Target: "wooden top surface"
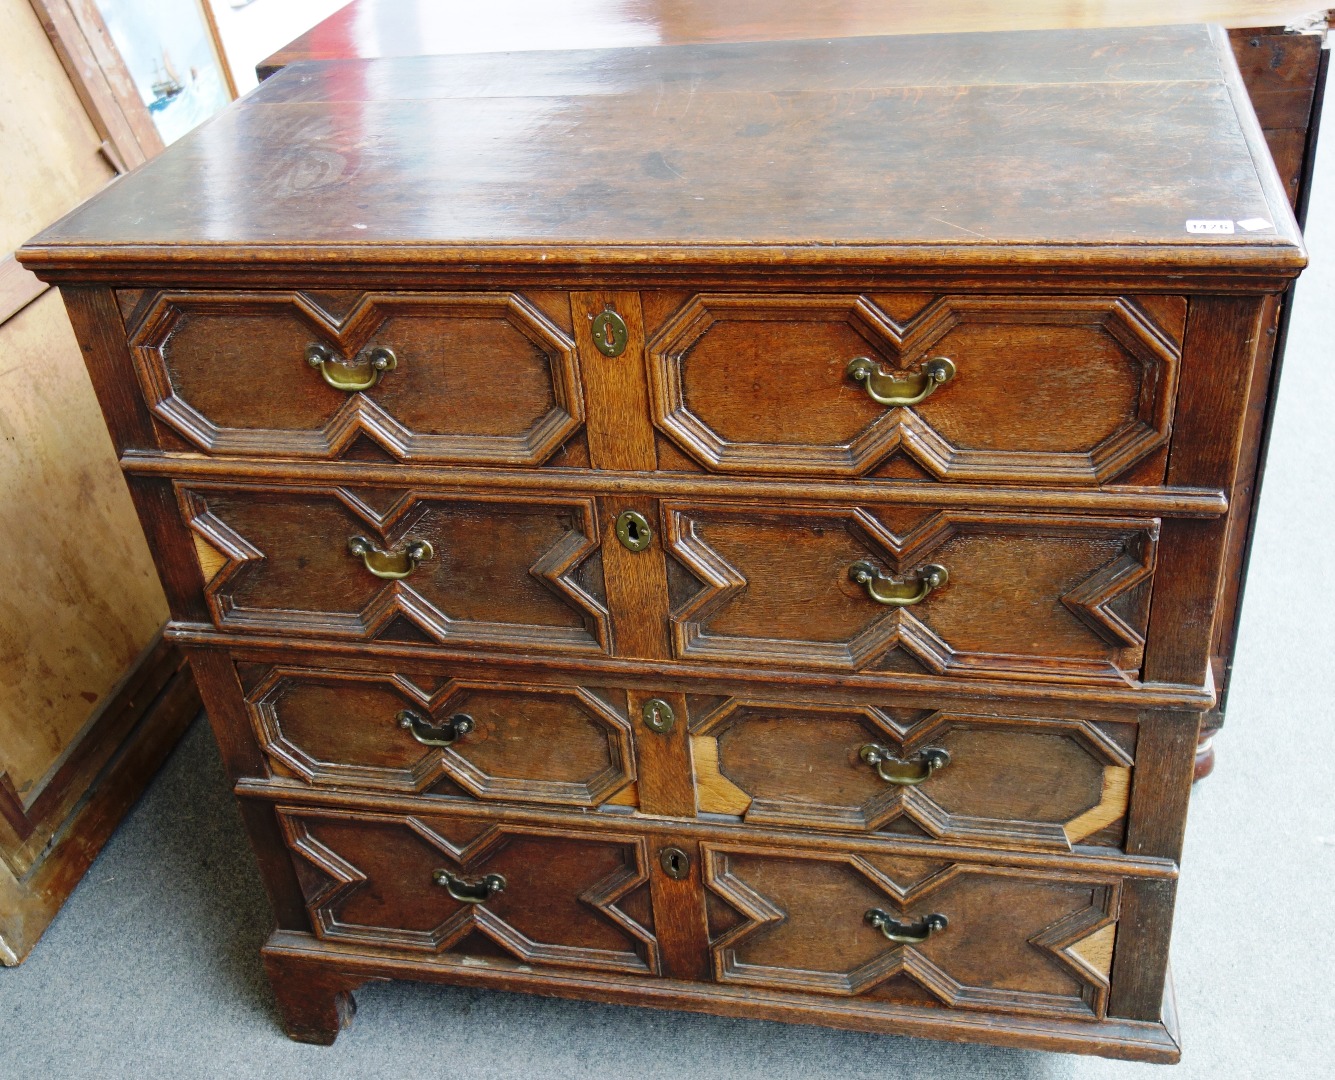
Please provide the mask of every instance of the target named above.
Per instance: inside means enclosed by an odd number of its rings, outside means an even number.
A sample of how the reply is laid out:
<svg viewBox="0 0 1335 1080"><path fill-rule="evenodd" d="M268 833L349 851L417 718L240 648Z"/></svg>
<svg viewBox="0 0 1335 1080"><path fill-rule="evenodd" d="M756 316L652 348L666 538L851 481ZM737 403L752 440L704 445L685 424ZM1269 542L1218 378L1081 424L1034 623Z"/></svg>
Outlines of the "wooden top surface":
<svg viewBox="0 0 1335 1080"><path fill-rule="evenodd" d="M1201 26L1154 29L1037 32L415 58L293 66L37 237L22 257L32 267L192 261L599 264L732 261L881 265L951 261L1251 266L1294 271L1303 261L1298 233L1241 86L1224 34ZM1196 219L1274 223L1229 235L1192 235L1185 224Z"/></svg>
<svg viewBox="0 0 1335 1080"><path fill-rule="evenodd" d="M437 0L355 0L259 64L260 77L298 61L526 50L543 50L964 32L1145 26L1169 23L1215 23L1230 27L1285 26L1323 8L1313 0L1085 0L809 0L595 0L574 6L552 0L491 0L484 4L450 4Z"/></svg>

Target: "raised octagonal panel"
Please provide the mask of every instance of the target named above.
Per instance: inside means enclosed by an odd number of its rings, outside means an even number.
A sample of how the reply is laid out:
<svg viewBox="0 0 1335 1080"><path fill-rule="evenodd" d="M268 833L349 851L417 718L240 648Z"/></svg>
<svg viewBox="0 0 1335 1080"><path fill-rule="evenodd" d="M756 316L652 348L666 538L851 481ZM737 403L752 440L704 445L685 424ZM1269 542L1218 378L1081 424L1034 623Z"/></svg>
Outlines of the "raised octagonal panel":
<svg viewBox="0 0 1335 1080"><path fill-rule="evenodd" d="M258 738L268 754L307 781L319 785L349 785L415 793L428 791L445 778L479 799L598 806L635 779L629 722L602 699L585 689L519 684L448 683L429 693L407 676L274 667L247 697ZM409 710L437 729L454 717L467 714L473 726L448 747L424 745L399 723L402 710Z"/></svg>
<svg viewBox="0 0 1335 1080"><path fill-rule="evenodd" d="M570 337L524 298L514 294L366 294L337 320L302 293L164 293L157 296L133 330L129 341L154 414L188 442L217 454L261 453L302 457L338 457L362 436L402 460L518 465L541 464L582 426L583 408L575 349ZM357 375L369 373L368 358L377 348L393 351L396 365L367 390L350 392L330 386L306 356L312 345L327 349L331 364Z"/></svg>
<svg viewBox="0 0 1335 1080"><path fill-rule="evenodd" d="M707 469L729 473L863 475L900 451L938 479L992 482L1093 484L1111 481L1167 443L1181 344L1134 301L1115 297L942 297L907 319L897 320L866 296L761 296L700 294L693 297L658 331L649 345L653 422L676 446ZM888 375L912 379L931 358L944 355L953 361L957 375L913 407L880 405L846 372L851 359L867 356Z"/></svg>

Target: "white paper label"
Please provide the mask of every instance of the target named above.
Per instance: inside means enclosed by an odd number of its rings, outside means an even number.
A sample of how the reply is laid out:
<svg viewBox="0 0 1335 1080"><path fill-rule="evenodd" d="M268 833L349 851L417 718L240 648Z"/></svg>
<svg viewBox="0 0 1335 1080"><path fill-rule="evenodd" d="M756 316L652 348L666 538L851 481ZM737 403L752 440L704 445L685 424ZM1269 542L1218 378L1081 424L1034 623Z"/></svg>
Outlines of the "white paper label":
<svg viewBox="0 0 1335 1080"><path fill-rule="evenodd" d="M1269 220L1261 218L1252 218L1244 220L1240 220L1236 222L1237 226L1242 229L1248 232L1274 228L1272 224Z"/></svg>
<svg viewBox="0 0 1335 1080"><path fill-rule="evenodd" d="M1234 233L1234 221L1227 219L1220 220L1204 219L1192 219L1186 221L1185 226L1187 233L1194 234L1226 235Z"/></svg>

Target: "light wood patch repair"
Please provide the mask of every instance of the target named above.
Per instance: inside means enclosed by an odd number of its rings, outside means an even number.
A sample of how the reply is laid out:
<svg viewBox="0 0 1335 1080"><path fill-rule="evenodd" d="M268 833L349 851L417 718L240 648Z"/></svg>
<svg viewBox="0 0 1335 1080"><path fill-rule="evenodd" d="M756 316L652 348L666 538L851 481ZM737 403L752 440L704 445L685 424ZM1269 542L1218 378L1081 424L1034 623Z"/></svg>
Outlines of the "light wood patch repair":
<svg viewBox="0 0 1335 1080"><path fill-rule="evenodd" d="M1099 803L1064 825L1064 831L1069 843L1074 844L1125 816L1129 803L1131 769L1123 766L1106 766L1104 770L1102 793Z"/></svg>
<svg viewBox="0 0 1335 1080"><path fill-rule="evenodd" d="M228 558L195 532L192 536L205 585L209 584L228 563Z"/></svg>
<svg viewBox="0 0 1335 1080"><path fill-rule="evenodd" d="M639 803L638 786L635 782L626 786L605 801L605 805L616 805L638 807Z"/></svg>
<svg viewBox="0 0 1335 1080"><path fill-rule="evenodd" d="M1109 979L1117 924L1113 923L1106 926L1093 934L1070 946L1067 951L1077 957L1092 968L1102 974L1105 979Z"/></svg>
<svg viewBox="0 0 1335 1080"><path fill-rule="evenodd" d="M691 736L692 761L696 784L698 810L704 812L737 815L745 813L752 801L750 796L720 772L717 738L707 736Z"/></svg>

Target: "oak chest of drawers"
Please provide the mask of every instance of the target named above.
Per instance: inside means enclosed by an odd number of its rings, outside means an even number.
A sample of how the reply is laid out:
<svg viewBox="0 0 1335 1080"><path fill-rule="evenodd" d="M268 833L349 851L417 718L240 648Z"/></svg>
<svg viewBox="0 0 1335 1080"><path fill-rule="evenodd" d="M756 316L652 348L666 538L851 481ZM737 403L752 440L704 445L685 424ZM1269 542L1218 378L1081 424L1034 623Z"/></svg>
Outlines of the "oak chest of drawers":
<svg viewBox="0 0 1335 1080"><path fill-rule="evenodd" d="M298 65L32 242L23 261L62 287L186 645L239 798L279 922L263 954L292 1037L332 1042L362 982L401 977L1156 1060L1178 1056L1166 958L1198 721L1213 699L1207 663L1247 394L1271 303L1304 264L1298 236L1222 34L1199 27L1154 30L879 39Z"/></svg>

